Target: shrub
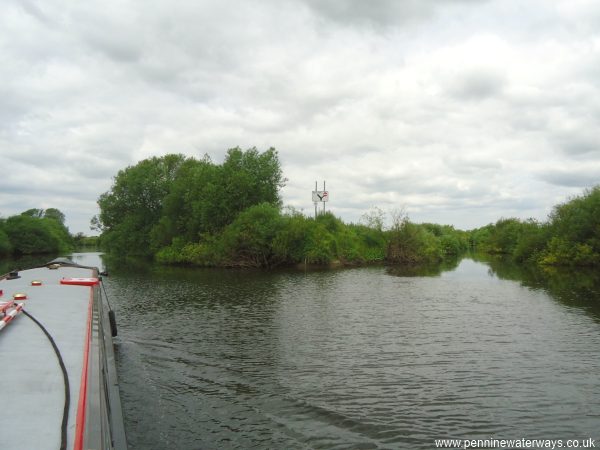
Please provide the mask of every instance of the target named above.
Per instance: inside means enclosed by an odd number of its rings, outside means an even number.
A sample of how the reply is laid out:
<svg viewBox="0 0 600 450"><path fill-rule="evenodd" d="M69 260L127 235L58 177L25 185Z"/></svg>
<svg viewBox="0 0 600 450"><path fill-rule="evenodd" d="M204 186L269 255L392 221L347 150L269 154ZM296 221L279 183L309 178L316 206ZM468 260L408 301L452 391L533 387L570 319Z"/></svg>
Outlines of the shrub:
<svg viewBox="0 0 600 450"><path fill-rule="evenodd" d="M410 222L408 219L403 219L400 223L396 224L390 232L390 236L386 258L389 262L404 264L418 264L428 262L442 261L443 255L440 239L424 227Z"/></svg>
<svg viewBox="0 0 600 450"><path fill-rule="evenodd" d="M238 215L232 223L226 227L221 237L225 259L225 265L245 267L271 267L279 263L272 248L272 243L281 227L282 222L278 207L268 203L262 203L248 208Z"/></svg>
<svg viewBox="0 0 600 450"><path fill-rule="evenodd" d="M3 228L1 222L0 225L0 256L2 256L10 254L12 250L12 247L10 243L8 235L6 233Z"/></svg>

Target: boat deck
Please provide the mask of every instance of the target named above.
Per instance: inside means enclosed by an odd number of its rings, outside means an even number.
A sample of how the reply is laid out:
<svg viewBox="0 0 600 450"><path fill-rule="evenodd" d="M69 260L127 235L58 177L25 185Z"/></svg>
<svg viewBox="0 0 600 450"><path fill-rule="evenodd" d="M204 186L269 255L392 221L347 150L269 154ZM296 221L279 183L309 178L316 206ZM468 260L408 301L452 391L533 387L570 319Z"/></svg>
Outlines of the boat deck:
<svg viewBox="0 0 600 450"><path fill-rule="evenodd" d="M98 294L98 286L62 285L61 278L80 278L97 276L95 269L63 266L57 269L41 268L19 271L20 279L0 279L0 288L3 292L0 303L11 301L15 293L26 293L27 300L14 300L25 305L22 309L39 321L53 338L59 350L68 374L70 401L67 428L67 448L83 448L87 416L92 420L88 399L91 389L88 383L99 375L90 376L87 369L99 371L99 363L91 358L90 354L98 354L98 341L103 339L98 334L98 312L94 305L94 296ZM28 317L21 312L0 331L0 378L2 385L1 403L6 421L2 436L2 448L14 450L23 449L58 449L61 444L61 426L65 401L65 384L59 361L50 341L41 329ZM32 286L34 279L41 281L42 286ZM92 448L114 448L111 444ZM103 428L99 420L93 427ZM99 403L92 398L91 403Z"/></svg>

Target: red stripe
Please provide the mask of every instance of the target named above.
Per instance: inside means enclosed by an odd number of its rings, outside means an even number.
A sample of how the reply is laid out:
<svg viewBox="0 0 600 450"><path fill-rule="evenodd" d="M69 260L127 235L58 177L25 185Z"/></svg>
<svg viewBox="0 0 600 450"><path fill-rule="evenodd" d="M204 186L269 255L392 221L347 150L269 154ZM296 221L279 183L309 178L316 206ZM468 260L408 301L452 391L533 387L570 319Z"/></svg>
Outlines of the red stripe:
<svg viewBox="0 0 600 450"><path fill-rule="evenodd" d="M75 440L73 450L83 450L83 443L86 417L87 395L89 356L91 337L92 308L93 302L93 289L90 287L90 297L88 311L86 337L84 346L83 363L77 413L76 419Z"/></svg>
<svg viewBox="0 0 600 450"><path fill-rule="evenodd" d="M4 303L0 306L0 312L4 313L13 306L14 306L14 300Z"/></svg>

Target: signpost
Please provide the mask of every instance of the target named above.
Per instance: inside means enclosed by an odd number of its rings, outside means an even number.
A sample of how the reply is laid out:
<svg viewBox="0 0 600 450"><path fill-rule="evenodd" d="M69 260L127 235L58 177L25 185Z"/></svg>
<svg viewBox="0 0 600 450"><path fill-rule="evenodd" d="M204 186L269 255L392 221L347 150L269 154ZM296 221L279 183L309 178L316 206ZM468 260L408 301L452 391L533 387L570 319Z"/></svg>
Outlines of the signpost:
<svg viewBox="0 0 600 450"><path fill-rule="evenodd" d="M325 184L325 180L323 183L323 190L318 190L317 182L315 182L315 189L312 193L312 200L315 206L315 220L317 217L318 212L317 207L318 203L323 203L323 213L325 213L325 205L329 200L329 193L326 189Z"/></svg>

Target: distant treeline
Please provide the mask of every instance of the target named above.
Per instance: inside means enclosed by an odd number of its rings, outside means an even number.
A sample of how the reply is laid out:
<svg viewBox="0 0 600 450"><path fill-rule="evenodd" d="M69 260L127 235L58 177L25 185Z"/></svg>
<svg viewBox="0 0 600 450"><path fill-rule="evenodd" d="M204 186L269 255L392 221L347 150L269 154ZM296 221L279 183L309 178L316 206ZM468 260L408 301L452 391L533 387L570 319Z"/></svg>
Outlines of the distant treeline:
<svg viewBox="0 0 600 450"><path fill-rule="evenodd" d="M478 251L490 254L508 255L518 262L542 265L587 266L595 266L600 264L600 186L586 190L583 194L555 207L546 222L539 222L532 219L524 221L513 218L501 219L494 224L470 231L471 246Z"/></svg>
<svg viewBox="0 0 600 450"><path fill-rule="evenodd" d="M412 223L405 214L396 214L390 227L384 228L384 213L376 208L363 216L360 224L345 223L330 212L314 218L282 206L279 191L285 184L276 150L272 148L264 152L235 148L229 150L223 164L214 164L207 155L201 160L174 154L147 159L118 172L110 190L99 197L100 214L92 219L92 226L102 233L100 238L69 234L63 213L57 209L30 209L18 215L0 219L0 256L68 252L75 248L100 246L111 254L150 257L162 263L226 267L271 267L300 264L333 264L354 265L375 262L384 262L406 266L450 261L469 250L487 254L508 256L518 262L539 265L595 266L600 264L600 185L588 190L584 194L554 208L546 222L508 218L471 231L462 231L446 225Z"/></svg>
<svg viewBox="0 0 600 450"><path fill-rule="evenodd" d="M39 254L55 254L71 252L73 248L85 246L95 246L97 237L86 237L82 233L72 236L65 224L65 215L59 210L54 208L46 209L30 209L19 214L6 218L0 218L0 256L15 256Z"/></svg>
<svg viewBox="0 0 600 450"><path fill-rule="evenodd" d="M64 224L65 217L62 212L54 208L45 209L31 209L5 219L0 219L0 255L22 255L44 253L55 253L67 251L72 248L73 242L68 230Z"/></svg>
<svg viewBox="0 0 600 450"><path fill-rule="evenodd" d="M111 189L99 197L100 215L91 221L101 232L101 246L113 254L150 256L163 263L229 267L269 267L298 264L359 264L378 261L387 261L406 264L440 261L468 250L468 234L450 227L430 224L415 225L401 215L390 229L384 230L381 218L375 214L368 217L365 224L346 224L329 212L314 219L290 208L282 208L279 190L285 184L276 150L272 148L264 152L235 148L229 150L223 164L215 164L206 156L200 160L179 155L168 155L144 160L119 172Z"/></svg>

